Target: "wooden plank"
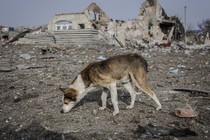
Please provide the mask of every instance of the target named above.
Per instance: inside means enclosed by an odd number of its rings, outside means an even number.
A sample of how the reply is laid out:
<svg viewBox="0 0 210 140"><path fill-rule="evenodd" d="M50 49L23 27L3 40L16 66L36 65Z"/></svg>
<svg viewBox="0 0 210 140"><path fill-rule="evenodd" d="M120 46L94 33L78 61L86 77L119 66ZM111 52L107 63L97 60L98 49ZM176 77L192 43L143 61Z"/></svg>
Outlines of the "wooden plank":
<svg viewBox="0 0 210 140"><path fill-rule="evenodd" d="M204 90L191 89L187 88L176 88L172 90L179 91L193 92L197 92L206 94L210 94L210 91Z"/></svg>

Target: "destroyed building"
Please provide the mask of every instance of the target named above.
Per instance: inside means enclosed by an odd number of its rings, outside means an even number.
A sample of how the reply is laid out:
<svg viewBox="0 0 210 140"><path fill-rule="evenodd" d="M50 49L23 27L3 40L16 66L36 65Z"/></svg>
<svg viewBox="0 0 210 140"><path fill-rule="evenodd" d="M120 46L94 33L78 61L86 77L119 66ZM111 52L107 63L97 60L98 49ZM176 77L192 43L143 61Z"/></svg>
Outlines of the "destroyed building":
<svg viewBox="0 0 210 140"><path fill-rule="evenodd" d="M133 45L141 43L141 40L154 41L161 43L161 42L175 40L179 40L183 39L184 33L184 28L182 24L177 17L168 17L164 10L161 6L157 1L158 0L146 0L146 1L142 3L139 11L139 15L138 19L133 20L129 22L127 22L127 26L125 34L125 41L127 42L128 46L129 44Z"/></svg>
<svg viewBox="0 0 210 140"><path fill-rule="evenodd" d="M165 37L170 40L171 40L173 35L174 35L175 26L175 21L168 17L164 10L161 6L157 1L158 0L147 0L142 4L140 8L139 19L139 24L141 27L143 31L142 34L144 35L148 35L148 36L153 38L156 40L161 40Z"/></svg>
<svg viewBox="0 0 210 140"><path fill-rule="evenodd" d="M42 32L40 33L41 37L39 37L39 34L36 34L37 37L33 38L33 35L26 35L27 39L23 39L23 42L45 43L50 41L52 42L47 44L85 44L97 41L102 39L106 41L111 44L119 45L124 46L137 46L141 45L144 41L150 42L155 41L159 43L176 40L181 40L184 36L184 28L182 24L177 17L168 17L164 10L159 3L155 0L147 0L141 4L139 11L139 15L136 19L130 20L117 20L112 19L95 3L91 3L86 9L81 12L73 13L66 13L56 14L49 22L47 26L48 30L47 34ZM40 40L47 36L48 40ZM39 38L39 41L35 40L35 38ZM28 41L32 39L34 41ZM18 42L21 43L21 41Z"/></svg>
<svg viewBox="0 0 210 140"><path fill-rule="evenodd" d="M92 42L99 39L100 37L98 33L99 27L100 25L100 29L104 29L108 26L107 25L106 23L110 21L110 19L96 3L91 3L83 12L75 13L70 13L56 14L49 23L48 26L48 30L55 35L56 41L58 43L85 43Z"/></svg>
<svg viewBox="0 0 210 140"><path fill-rule="evenodd" d="M139 17L136 19L126 21L118 20L114 20L108 17L104 11L95 3L90 4L83 12L78 13L74 13L56 14L53 18L48 25L48 30L54 33L57 39L58 43L70 43L77 42L81 40L84 41L92 41L97 40L103 38L108 39L109 43L119 45L118 43L122 43L123 45L136 44L141 43L141 39L145 39L149 41L154 40L161 42L165 40L169 41L174 40L181 40L183 37L184 29L182 24L177 17L168 17L164 10L159 3L155 0L147 0L141 4L139 12Z"/></svg>

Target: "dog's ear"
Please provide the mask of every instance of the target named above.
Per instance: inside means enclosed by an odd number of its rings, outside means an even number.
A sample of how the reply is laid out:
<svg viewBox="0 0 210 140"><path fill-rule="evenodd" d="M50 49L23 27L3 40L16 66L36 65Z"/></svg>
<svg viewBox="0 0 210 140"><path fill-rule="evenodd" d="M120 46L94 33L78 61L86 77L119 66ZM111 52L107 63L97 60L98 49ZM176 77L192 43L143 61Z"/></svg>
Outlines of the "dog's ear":
<svg viewBox="0 0 210 140"><path fill-rule="evenodd" d="M72 88L59 88L64 94L68 96L69 94L71 97L75 97L79 95L78 94L77 90L76 90Z"/></svg>
<svg viewBox="0 0 210 140"><path fill-rule="evenodd" d="M62 87L58 88L64 93L68 93L69 89L70 88L60 88Z"/></svg>

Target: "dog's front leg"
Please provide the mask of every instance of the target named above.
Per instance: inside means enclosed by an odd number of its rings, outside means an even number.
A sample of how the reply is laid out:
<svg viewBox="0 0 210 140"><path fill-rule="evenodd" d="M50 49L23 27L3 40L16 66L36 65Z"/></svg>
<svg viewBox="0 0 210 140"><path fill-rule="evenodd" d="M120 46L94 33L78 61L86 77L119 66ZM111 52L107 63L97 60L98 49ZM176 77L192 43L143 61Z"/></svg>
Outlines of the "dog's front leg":
<svg viewBox="0 0 210 140"><path fill-rule="evenodd" d="M106 108L106 107L107 103L106 105L107 100L107 96L109 91L107 90L109 89L103 88L102 94L101 97L102 103L102 107L99 108L99 110L105 110Z"/></svg>
<svg viewBox="0 0 210 140"><path fill-rule="evenodd" d="M118 101L117 92L116 83L112 83L110 86L111 99L113 104L114 110L113 114L114 116L118 114L119 112Z"/></svg>

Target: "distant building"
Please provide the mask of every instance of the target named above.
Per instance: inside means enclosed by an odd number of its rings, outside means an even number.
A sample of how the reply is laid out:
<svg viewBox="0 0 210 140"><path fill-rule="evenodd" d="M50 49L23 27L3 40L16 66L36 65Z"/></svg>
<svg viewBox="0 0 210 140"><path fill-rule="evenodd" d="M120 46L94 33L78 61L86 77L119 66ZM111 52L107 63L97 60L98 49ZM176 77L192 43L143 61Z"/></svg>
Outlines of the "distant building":
<svg viewBox="0 0 210 140"><path fill-rule="evenodd" d="M8 27L0 25L0 41L4 41L9 40L9 38L14 36L14 28L12 27Z"/></svg>

